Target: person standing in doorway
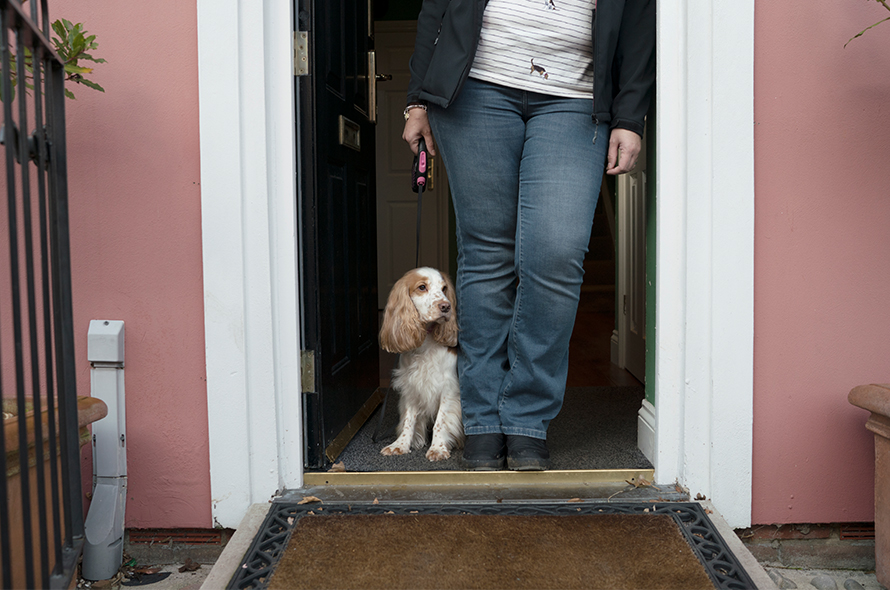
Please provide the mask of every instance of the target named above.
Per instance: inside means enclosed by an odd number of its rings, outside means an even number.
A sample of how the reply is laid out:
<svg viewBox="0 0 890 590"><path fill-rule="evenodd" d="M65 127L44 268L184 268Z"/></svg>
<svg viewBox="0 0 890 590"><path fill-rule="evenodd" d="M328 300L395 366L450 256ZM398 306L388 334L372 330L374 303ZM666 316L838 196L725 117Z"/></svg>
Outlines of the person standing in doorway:
<svg viewBox="0 0 890 590"><path fill-rule="evenodd" d="M433 155L437 147L447 170L455 208L458 255L457 284L460 328L458 365L464 426L468 438L461 458L465 468L475 470L539 470L548 469L547 428L562 406L568 370L568 349L580 295L583 267L603 172L614 175L630 171L636 163L655 76L655 1L647 0L424 0L418 20L402 137L416 154L421 137Z"/></svg>

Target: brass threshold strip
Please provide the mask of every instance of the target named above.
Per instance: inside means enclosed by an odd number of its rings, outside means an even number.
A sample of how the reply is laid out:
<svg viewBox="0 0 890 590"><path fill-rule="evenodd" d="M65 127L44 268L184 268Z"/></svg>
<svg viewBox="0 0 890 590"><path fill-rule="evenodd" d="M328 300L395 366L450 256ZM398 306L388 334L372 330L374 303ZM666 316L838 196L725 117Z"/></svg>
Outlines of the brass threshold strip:
<svg viewBox="0 0 890 590"><path fill-rule="evenodd" d="M376 409L384 400L386 393L383 389L377 388L371 396L324 451L329 461L334 462L370 417Z"/></svg>
<svg viewBox="0 0 890 590"><path fill-rule="evenodd" d="M304 486L351 486L364 485L385 486L408 485L457 485L461 484L482 485L486 484L499 485L534 485L625 484L645 480L651 482L654 477L654 469L612 469L610 470L568 470L530 471L443 471L359 472L310 472L304 474Z"/></svg>

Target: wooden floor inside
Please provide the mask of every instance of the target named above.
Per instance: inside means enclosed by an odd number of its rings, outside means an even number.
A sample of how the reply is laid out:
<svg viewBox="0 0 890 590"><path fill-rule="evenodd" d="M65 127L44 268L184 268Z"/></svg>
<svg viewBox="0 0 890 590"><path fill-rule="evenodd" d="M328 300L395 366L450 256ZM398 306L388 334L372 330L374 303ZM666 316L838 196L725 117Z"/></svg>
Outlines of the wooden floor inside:
<svg viewBox="0 0 890 590"><path fill-rule="evenodd" d="M585 311L583 301L584 295L582 292L582 305L579 309L574 328L570 346L567 387L588 386L620 386L641 385L641 382L626 370L620 368L611 362L611 338L614 327L614 312Z"/></svg>

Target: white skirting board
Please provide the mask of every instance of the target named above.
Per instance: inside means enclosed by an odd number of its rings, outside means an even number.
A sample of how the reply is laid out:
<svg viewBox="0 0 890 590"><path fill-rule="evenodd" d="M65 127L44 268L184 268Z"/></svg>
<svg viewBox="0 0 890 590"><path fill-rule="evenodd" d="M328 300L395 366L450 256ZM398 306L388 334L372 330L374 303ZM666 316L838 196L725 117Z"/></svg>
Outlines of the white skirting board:
<svg viewBox="0 0 890 590"><path fill-rule="evenodd" d="M655 450L655 423L656 418L654 405L643 399L642 406L638 412L638 447L647 459L654 464Z"/></svg>

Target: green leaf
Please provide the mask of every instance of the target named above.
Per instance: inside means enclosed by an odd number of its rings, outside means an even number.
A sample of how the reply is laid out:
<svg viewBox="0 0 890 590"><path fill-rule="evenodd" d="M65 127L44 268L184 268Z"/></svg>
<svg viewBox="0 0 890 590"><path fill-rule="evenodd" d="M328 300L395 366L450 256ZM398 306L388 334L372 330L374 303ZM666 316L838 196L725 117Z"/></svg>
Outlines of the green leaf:
<svg viewBox="0 0 890 590"><path fill-rule="evenodd" d="M77 82L104 93L105 91L103 87L96 83L86 79L82 78L77 80Z"/></svg>
<svg viewBox="0 0 890 590"><path fill-rule="evenodd" d="M845 47L853 40L857 38L862 36L865 32L877 26L886 21L890 20L890 16L883 19L861 31L847 41L844 46Z"/></svg>
<svg viewBox="0 0 890 590"><path fill-rule="evenodd" d="M64 91L66 97L71 99L74 100L76 99L75 95L69 89L65 88Z"/></svg>
<svg viewBox="0 0 890 590"><path fill-rule="evenodd" d="M82 74L91 73L94 69L75 65L73 64L65 64L64 69L66 73L73 74Z"/></svg>
<svg viewBox="0 0 890 590"><path fill-rule="evenodd" d="M57 20L52 23L52 29L59 37L63 38L67 38L67 32L63 24L58 20Z"/></svg>

